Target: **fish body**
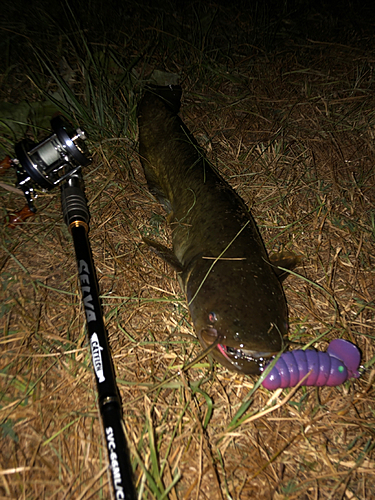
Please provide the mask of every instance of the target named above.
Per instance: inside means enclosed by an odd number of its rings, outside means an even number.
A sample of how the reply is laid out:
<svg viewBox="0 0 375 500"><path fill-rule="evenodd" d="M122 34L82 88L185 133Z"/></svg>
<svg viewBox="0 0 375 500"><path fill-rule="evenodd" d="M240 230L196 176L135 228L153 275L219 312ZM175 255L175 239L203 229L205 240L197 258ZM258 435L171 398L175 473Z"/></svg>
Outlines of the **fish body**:
<svg viewBox="0 0 375 500"><path fill-rule="evenodd" d="M138 111L140 157L150 191L162 203L168 214L167 219L172 228L173 249L169 250L156 243L148 241L176 270L179 282L186 296L193 324L200 343L205 348L218 341L212 355L227 368L249 374L261 372L264 361L282 350L284 337L288 331L287 306L282 286L269 259L263 242L253 217L242 199L206 160L198 144L178 115L181 93L180 86L147 90L140 103Z"/></svg>

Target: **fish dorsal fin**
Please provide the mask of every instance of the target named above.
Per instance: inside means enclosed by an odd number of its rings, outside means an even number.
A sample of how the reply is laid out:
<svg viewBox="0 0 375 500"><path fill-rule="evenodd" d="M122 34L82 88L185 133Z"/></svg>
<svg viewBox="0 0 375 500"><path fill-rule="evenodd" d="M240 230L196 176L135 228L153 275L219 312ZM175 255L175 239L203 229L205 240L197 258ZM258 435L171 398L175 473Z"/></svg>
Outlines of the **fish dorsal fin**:
<svg viewBox="0 0 375 500"><path fill-rule="evenodd" d="M278 252L280 253L275 253L269 256L269 261L272 266L275 273L281 282L288 277L289 273L283 269L291 270L295 269L302 261L302 256L295 254L292 252Z"/></svg>
<svg viewBox="0 0 375 500"><path fill-rule="evenodd" d="M181 263L177 258L171 249L165 246L160 243L146 237L142 237L143 241L161 258L169 265L178 273L180 273L183 271L183 267Z"/></svg>

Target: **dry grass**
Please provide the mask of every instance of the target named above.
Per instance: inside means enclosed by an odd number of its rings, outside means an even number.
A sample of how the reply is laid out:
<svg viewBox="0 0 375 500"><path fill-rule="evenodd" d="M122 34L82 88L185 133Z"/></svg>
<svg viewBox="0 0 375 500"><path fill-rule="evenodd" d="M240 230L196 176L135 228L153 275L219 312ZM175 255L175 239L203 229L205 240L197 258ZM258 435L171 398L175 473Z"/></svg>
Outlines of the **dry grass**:
<svg viewBox="0 0 375 500"><path fill-rule="evenodd" d="M92 217L90 238L101 289L103 308L123 403L126 429L140 498L182 500L199 499L375 499L374 424L374 280L375 182L373 50L364 50L354 35L343 43L291 39L283 31L283 52L256 50L252 44L236 45L226 63L223 53L207 54L220 38L208 9L199 29L176 43L176 31L181 19L176 12L168 28L159 24L137 24L140 15L137 10L126 50L137 56L156 33L161 46L134 66L138 76L157 66L182 73L184 91L182 116L213 162L247 202L258 223L269 251L290 250L305 256L302 267L284 283L290 314L290 340L325 350L330 339L344 337L360 347L365 370L361 378L333 388L300 388L296 391L252 390L257 379L233 373L204 359L185 373L180 369L200 353L184 299L172 271L141 244L141 236L148 233L168 243L171 237L161 208L148 194L138 157L132 146L136 134L134 125L127 138L96 138L91 145L95 162L84 178ZM0 499L92 499L109 497L106 454L101 437L93 378L71 240L62 219L58 191L38 197L38 216L14 230L1 227L0 372ZM2 98L20 102L30 96L24 77L17 73L3 75ZM20 209L24 203L12 193L1 190L2 215ZM235 41L244 19L233 17L225 33ZM10 172L1 181L15 182Z"/></svg>

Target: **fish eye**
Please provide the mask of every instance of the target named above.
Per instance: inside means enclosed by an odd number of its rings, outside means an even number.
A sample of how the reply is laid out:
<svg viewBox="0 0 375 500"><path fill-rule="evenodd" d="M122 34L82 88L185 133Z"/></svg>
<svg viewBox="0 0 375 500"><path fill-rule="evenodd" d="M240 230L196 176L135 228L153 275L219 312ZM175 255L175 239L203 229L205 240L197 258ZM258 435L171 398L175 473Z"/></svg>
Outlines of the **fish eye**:
<svg viewBox="0 0 375 500"><path fill-rule="evenodd" d="M215 313L216 312L210 312L208 316L209 322L212 323L216 321L217 321L217 317Z"/></svg>

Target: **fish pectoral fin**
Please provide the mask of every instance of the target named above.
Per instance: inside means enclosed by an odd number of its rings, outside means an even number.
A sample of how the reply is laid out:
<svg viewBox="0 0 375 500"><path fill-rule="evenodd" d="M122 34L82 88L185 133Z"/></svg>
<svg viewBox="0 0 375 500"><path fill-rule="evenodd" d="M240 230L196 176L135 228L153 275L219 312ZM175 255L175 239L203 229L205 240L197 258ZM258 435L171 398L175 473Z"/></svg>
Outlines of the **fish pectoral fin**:
<svg viewBox="0 0 375 500"><path fill-rule="evenodd" d="M293 252L278 252L280 253L275 253L269 256L269 261L273 268L275 273L280 281L282 281L288 277L289 273L286 271L284 269L292 270L296 268L302 262L303 258L301 255L294 254ZM281 269L280 268L285 268Z"/></svg>
<svg viewBox="0 0 375 500"><path fill-rule="evenodd" d="M161 258L169 265L178 273L180 273L183 271L183 267L181 263L177 258L171 249L153 240L146 237L142 237L143 241Z"/></svg>

